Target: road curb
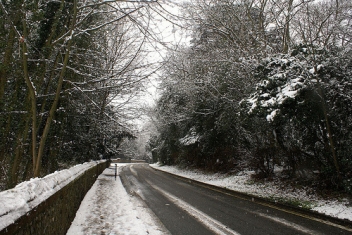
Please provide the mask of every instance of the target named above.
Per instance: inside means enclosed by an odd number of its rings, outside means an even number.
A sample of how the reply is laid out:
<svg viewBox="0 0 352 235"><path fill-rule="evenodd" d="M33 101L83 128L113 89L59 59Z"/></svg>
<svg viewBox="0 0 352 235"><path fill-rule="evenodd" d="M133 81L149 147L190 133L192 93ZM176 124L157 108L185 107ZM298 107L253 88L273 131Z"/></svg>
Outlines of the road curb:
<svg viewBox="0 0 352 235"><path fill-rule="evenodd" d="M256 203L264 205L283 211L303 217L316 220L322 222L324 222L336 227L341 227L341 228L352 232L352 221L345 219L341 219L337 218L324 214L303 208L295 207L291 205L280 202L275 202L268 199L236 191L230 189L217 186L209 184L178 175L156 168L150 167L155 170L166 173L176 178L178 178L186 182L217 191L239 198L249 201L252 201Z"/></svg>

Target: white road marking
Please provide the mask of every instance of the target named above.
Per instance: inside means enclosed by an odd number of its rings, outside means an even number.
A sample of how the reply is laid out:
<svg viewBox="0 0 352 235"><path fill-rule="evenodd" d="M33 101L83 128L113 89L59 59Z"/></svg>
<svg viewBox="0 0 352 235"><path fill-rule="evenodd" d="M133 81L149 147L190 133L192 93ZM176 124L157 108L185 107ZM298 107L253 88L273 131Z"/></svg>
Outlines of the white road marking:
<svg viewBox="0 0 352 235"><path fill-rule="evenodd" d="M311 230L307 228L292 222L286 220L282 218L277 217L262 213L256 212L252 212L260 216L271 220L275 222L279 223L303 233L310 234L321 235L317 231Z"/></svg>
<svg viewBox="0 0 352 235"><path fill-rule="evenodd" d="M217 234L222 235L240 235L239 233L229 228L223 224L197 209L186 202L175 196L167 192L147 181L151 186L152 187L166 197L176 205L185 211L205 226L210 230Z"/></svg>
<svg viewBox="0 0 352 235"><path fill-rule="evenodd" d="M275 206L271 204L263 202L257 202L259 201L254 202L254 197L250 200L244 197L225 192L214 188L215 187L209 187L202 184L201 186L208 189L225 194L226 195L238 198L243 200L250 201L251 201L257 204L272 208L287 213L304 218L309 220L316 221L320 223L335 227L346 231L352 232L352 229L345 226L341 225L325 220L317 218L307 215L297 212L295 212L291 210L283 209L283 208L279 206ZM247 211L251 213L253 212L251 211Z"/></svg>
<svg viewBox="0 0 352 235"><path fill-rule="evenodd" d="M138 176L138 172L134 169L133 165L130 165L129 167L132 174L137 178Z"/></svg>

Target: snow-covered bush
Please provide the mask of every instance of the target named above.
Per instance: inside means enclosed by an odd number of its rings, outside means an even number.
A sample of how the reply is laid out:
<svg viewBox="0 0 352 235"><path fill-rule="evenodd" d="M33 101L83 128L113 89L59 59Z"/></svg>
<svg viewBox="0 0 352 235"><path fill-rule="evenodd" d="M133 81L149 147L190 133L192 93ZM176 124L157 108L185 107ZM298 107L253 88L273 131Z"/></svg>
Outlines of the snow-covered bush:
<svg viewBox="0 0 352 235"><path fill-rule="evenodd" d="M255 71L258 82L253 92L248 98L241 101L241 115L252 124L247 124L256 136L252 142L251 148L258 149L274 146L278 149L276 158L280 159L279 163L284 165L291 173L297 176L313 176L313 172L318 172L326 179L331 179L328 183L334 186L341 186L342 173L347 178L351 177L351 134L351 127L350 123L352 116L351 108L348 104L352 102L351 69L350 57L346 53L339 51L327 51L301 47L289 55L278 55L265 59Z"/></svg>

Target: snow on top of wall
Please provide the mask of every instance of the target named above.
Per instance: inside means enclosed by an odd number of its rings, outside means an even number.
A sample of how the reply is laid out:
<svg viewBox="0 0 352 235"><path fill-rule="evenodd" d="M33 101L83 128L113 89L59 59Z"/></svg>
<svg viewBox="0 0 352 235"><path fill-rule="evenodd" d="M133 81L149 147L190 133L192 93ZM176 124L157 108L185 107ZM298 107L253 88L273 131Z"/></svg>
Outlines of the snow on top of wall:
<svg viewBox="0 0 352 235"><path fill-rule="evenodd" d="M90 168L104 161L94 161L77 165L69 169L57 171L42 178L32 178L31 180L20 183L15 188L0 192L0 231L16 221L19 218L44 201Z"/></svg>

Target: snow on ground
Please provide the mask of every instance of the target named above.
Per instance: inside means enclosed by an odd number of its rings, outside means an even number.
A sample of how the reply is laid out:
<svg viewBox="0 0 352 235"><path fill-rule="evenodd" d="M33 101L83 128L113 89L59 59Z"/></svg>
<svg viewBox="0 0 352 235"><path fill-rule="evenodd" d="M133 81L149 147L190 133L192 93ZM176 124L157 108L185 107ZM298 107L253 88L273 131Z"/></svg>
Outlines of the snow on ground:
<svg viewBox="0 0 352 235"><path fill-rule="evenodd" d="M60 171L57 171L42 178L34 178L28 181L18 184L15 188L0 192L0 231L4 228L13 223L13 222L48 198L66 185L74 179L79 176L92 167L102 162L103 161L95 161L77 165L71 168Z"/></svg>
<svg viewBox="0 0 352 235"><path fill-rule="evenodd" d="M160 234L167 234L168 232L163 226L153 213L142 201L128 194L122 184L117 172L117 177L115 181L115 173L114 164L102 173L87 194L82 202L75 219L66 235L95 234L123 235ZM160 166L154 163L152 167L195 180L245 193L262 197L279 200L282 199L294 201L298 200L309 204L313 210L342 219L347 219L352 221L352 208L347 199L335 200L324 200L313 194L303 189L299 190L288 186L280 188L272 182L268 182L261 184L255 183L250 179L253 172L249 171L240 172L236 175L214 174L205 174L200 171L181 170L175 167L165 166ZM0 230L12 223L18 218L49 197L88 169L100 162L90 162L48 175L43 178L36 178L18 185L14 188L6 191L0 192ZM117 164L118 170L126 164Z"/></svg>
<svg viewBox="0 0 352 235"><path fill-rule="evenodd" d="M117 177L115 181L115 166L113 164L103 172L86 195L82 203L70 228L67 233L67 235L94 235L92 234L121 235L136 235L151 234L155 235L168 234L168 232L146 205L144 205L142 201L128 194L125 190L118 175L119 168L127 164L117 164Z"/></svg>
<svg viewBox="0 0 352 235"><path fill-rule="evenodd" d="M206 174L200 171L180 169L174 166L160 166L157 164L151 164L150 166L157 169L181 176L209 184L256 196L277 200L282 200L294 202L300 201L301 203L309 205L313 211L314 211L341 219L347 219L352 221L352 206L347 199L335 200L325 200L318 197L317 195L304 189L296 189L287 185L284 187L279 187L272 182L256 183L251 179L251 175L255 172L249 171L245 171L241 172L236 175L230 175L215 173L217 174Z"/></svg>

